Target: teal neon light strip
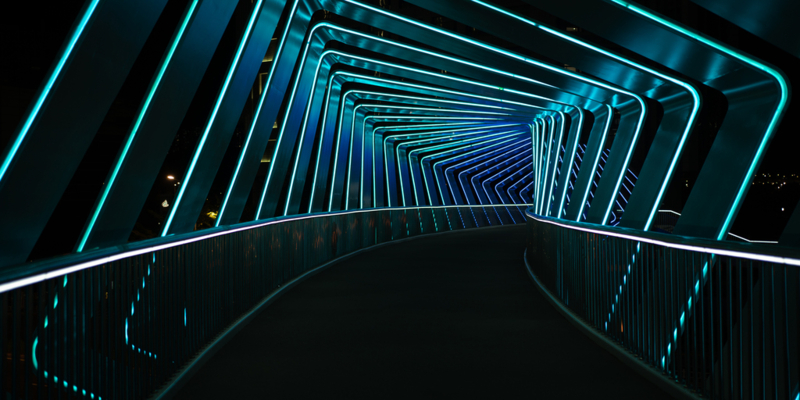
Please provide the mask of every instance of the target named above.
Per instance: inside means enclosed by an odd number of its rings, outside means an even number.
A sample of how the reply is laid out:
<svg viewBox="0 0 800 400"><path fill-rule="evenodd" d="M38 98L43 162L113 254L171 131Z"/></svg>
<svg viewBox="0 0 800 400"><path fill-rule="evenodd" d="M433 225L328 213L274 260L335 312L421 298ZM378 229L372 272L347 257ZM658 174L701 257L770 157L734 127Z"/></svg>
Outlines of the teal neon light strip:
<svg viewBox="0 0 800 400"><path fill-rule="evenodd" d="M540 180L537 172L538 170L538 166L536 163L537 158L534 158L533 177L534 185L532 201L534 208L537 206L539 197L538 192ZM531 126L531 132L532 154L535 155L538 150L539 125L536 120Z"/></svg>
<svg viewBox="0 0 800 400"><path fill-rule="evenodd" d="M547 184L547 167L549 160L549 156L552 139L553 129L553 125L547 123L546 119L537 119L541 124L540 146L538 163L539 167L539 174L541 178L540 197L538 200L539 214L542 214L544 208L545 194L545 187ZM548 140L545 139L549 130L550 135ZM547 128L549 124L550 129Z"/></svg>
<svg viewBox="0 0 800 400"><path fill-rule="evenodd" d="M539 110L544 109L538 106L512 101L501 99L496 99L464 92L449 90L433 87L402 82L362 75L341 71L336 71L332 76L328 85L328 93L326 97L326 105L330 100L330 94L331 82L335 75L341 75L355 77L362 79L367 79L383 83L427 90L467 97L520 106L533 108ZM314 182L312 186L311 201L308 210L310 213L313 206L314 197L314 193L316 189L316 179L318 174L319 162L322 147L318 147L317 154L317 158L315 163ZM322 129L326 126L328 109L326 106L323 115ZM373 61L372 59L357 57L363 60ZM331 53L346 54L336 51L331 51ZM323 143L322 139L319 140L319 146ZM376 198L375 193L373 193L373 202ZM375 164L374 159L374 152L373 155L373 169ZM325 131L323 130L321 135L325 136ZM499 107L503 109L511 109L506 107ZM376 131L373 129L373 138ZM469 103L475 105L479 103ZM373 170L373 178L375 177L374 172ZM373 182L373 189L375 187Z"/></svg>
<svg viewBox="0 0 800 400"><path fill-rule="evenodd" d="M723 53L766 73L775 80L780 89L780 98L774 114L762 139L738 192L733 204L723 225L717 235L717 240L722 240L727 232L740 202L746 190L750 179L754 174L755 169L764 152L765 148L784 112L788 102L789 92L788 83L781 72L747 55L714 40L669 21L633 4L619 0L610 0L648 19Z"/></svg>
<svg viewBox="0 0 800 400"><path fill-rule="evenodd" d="M365 126L368 119L372 119L375 118L371 116L363 119L362 123L361 148L361 170L360 193L360 203L359 207L363 208L364 166L364 157L366 137ZM504 113L488 112L482 111L478 112L470 110L460 110L454 109L434 108L404 107L403 110L417 110L432 111L450 113L466 113L476 115L510 115ZM396 106L383 106L371 105L368 107L375 109L390 109L399 108ZM354 125L351 125L351 138L353 133ZM374 167L374 150L373 153L373 172L375 172ZM373 186L374 188L375 179L373 175ZM348 195L349 193L349 184L348 186ZM360 105L355 108L361 107Z"/></svg>
<svg viewBox="0 0 800 400"><path fill-rule="evenodd" d="M550 184L546 200L546 215L550 215L552 209L551 207L551 203L553 195L553 191L557 176L556 172L558 168L558 160L559 154L562 144L563 139L566 120L563 112L559 112L561 119L560 126L560 130L558 136L558 141L554 149L555 157L552 170L552 175L550 180ZM555 123L555 119L553 117L553 123Z"/></svg>
<svg viewBox="0 0 800 400"><path fill-rule="evenodd" d="M358 32L338 27L327 22L323 22L315 26L309 34L309 39L306 44L306 48L302 57L301 66L301 70L305 62L309 44L315 30L321 27L327 27L331 29L338 30L359 36L396 46L431 55L432 56L446 59L479 68L502 74L534 83L552 87L552 86L520 76L502 71L489 68L460 59L441 55L440 54L419 49L406 45L379 37L374 37ZM553 100L523 92L510 89L504 89L513 93L536 98L560 104L565 104ZM260 215L261 210L268 185L267 184L270 180L274 164L271 163L270 168L262 197L257 214ZM290 104L294 97L300 76L298 75L295 81L290 99ZM276 152L279 147L283 136L284 123L278 138L278 144L276 147ZM440 75L420 70L416 70L416 72L425 73L429 75L439 76ZM494 86L483 84L483 86L494 89ZM467 81L455 78L454 80ZM331 204L329 200L329 209Z"/></svg>
<svg viewBox="0 0 800 400"><path fill-rule="evenodd" d="M509 154L517 152L524 149L532 144L522 141L522 144L502 154L496 156L492 158L485 161L479 161L480 165L488 165L496 160L501 159L505 157L510 157ZM470 168L459 173L458 180L463 192L466 193L466 188L464 188L462 176L466 173L473 169L477 169L477 167L470 167ZM475 178L474 176L469 180L472 186L477 195L477 189L474 185L474 182L471 180ZM473 205L470 201L467 195L465 199L468 205ZM482 205L484 204L478 195L478 202ZM463 163L472 162L474 160L468 160Z"/></svg>
<svg viewBox="0 0 800 400"><path fill-rule="evenodd" d="M192 159L190 166L184 179L184 183L181 187L166 222L161 236L167 236L171 223L179 206L186 189L191 179L197 162L204 147L207 138L226 93L228 87L238 64L246 43L249 38L257 17L260 13L263 0L258 0L254 8L251 16L236 52L234 59L230 67L222 88L219 95L200 142Z"/></svg>
<svg viewBox="0 0 800 400"><path fill-rule="evenodd" d="M476 163L475 159L474 157L453 165L446 168L444 172L451 195L455 199L455 189L453 188L456 184L450 184L449 175L453 175L449 171L463 166L469 164ZM530 144L530 139L524 138L515 142L494 150L488 151L486 157L505 151L512 147L516 150ZM461 182L463 174L468 171L461 171L456 179L458 185L462 187L462 192L466 193ZM476 150L467 154L474 154L480 150ZM465 195L467 203L469 204L468 196ZM520 132L523 133L527 133L527 130ZM434 173L436 177L436 172L434 169Z"/></svg>
<svg viewBox="0 0 800 400"><path fill-rule="evenodd" d="M385 135L383 142L384 154L388 153L388 140L392 139L396 140L400 138L425 137L432 137L438 135L445 134L449 132L460 132L469 130L480 129L482 128L474 126L468 128L452 129L432 131L421 134L403 135ZM390 185L388 171L388 158L384 156L384 168L387 188ZM494 125L493 128L500 128L513 126L513 124ZM391 195L388 200L389 205L391 208ZM390 131L395 131L394 127L386 130ZM374 135L375 130L373 130Z"/></svg>
<svg viewBox="0 0 800 400"><path fill-rule="evenodd" d="M554 151L554 142L553 137L555 134L556 120L552 115L547 117L550 121L550 129L548 141L548 145L546 162L544 166L545 186L543 189L542 207L540 213L545 214L549 197L548 190L552 190L552 177L550 174L550 163L552 155Z"/></svg>
<svg viewBox="0 0 800 400"><path fill-rule="evenodd" d="M487 199L491 201L491 198L489 192L486 187L486 183L491 181L494 178L499 176L505 172L511 169L516 167L520 164L527 164L527 160L531 160L530 164L532 165L532 155L529 155L518 161L517 161L505 168L492 175L485 179L481 182L481 186L485 193L487 197ZM512 175L504 179L504 180L514 176ZM499 185L503 180L502 180L497 184ZM497 185L495 185L495 192L496 190Z"/></svg>
<svg viewBox="0 0 800 400"><path fill-rule="evenodd" d="M215 222L215 226L219 226L222 216L226 209L230 195L236 182L243 161L249 147L250 142L256 123L261 112L274 75L274 72L282 54L291 24L295 15L295 11L300 1L296 0L290 13L289 19L286 24L271 65L267 80L265 85L254 116L244 145L242 150L233 175L221 207L218 217Z"/></svg>
<svg viewBox="0 0 800 400"><path fill-rule="evenodd" d="M433 205L431 190L428 184L426 169L424 167L425 161L434 157L439 158L444 156L444 154L451 154L464 149L476 147L474 144L470 143L470 144L453 149L442 153L424 156L420 160L423 181L428 198L429 205ZM487 140L480 139L480 144L484 147L491 143L496 142L494 145L500 145L515 140L515 136L517 136L524 131L507 131L499 133L500 137ZM459 154L433 163L430 168L433 172L435 181L438 177L436 173L436 167L442 163L456 158L463 157L482 150L474 150L463 154ZM441 198L444 204L444 197L440 185L436 182L435 182Z"/></svg>
<svg viewBox="0 0 800 400"><path fill-rule="evenodd" d="M193 0L190 7L186 13L178 31L174 38L167 54L165 57L131 131L128 136L127 140L110 176L102 192L100 200L96 206L86 230L84 232L77 248L77 252L82 252L91 234L97 219L105 204L106 200L122 166L144 118L148 111L153 98L170 63L176 49L181 40L199 2L199 0Z"/></svg>
<svg viewBox="0 0 800 400"><path fill-rule="evenodd" d="M477 95L456 91L434 88L422 85L418 85L371 77L370 79L382 82L412 87L438 91L444 93L453 94L507 104L533 108L540 110L545 108L537 106L519 102ZM478 82L454 78L450 76L436 74L407 67L395 64L387 63L378 60L351 55L335 51L330 51L330 53L334 53L360 60L393 67L443 78L482 86L496 90L494 86L482 84ZM316 185L316 179L319 162L319 149L315 170L315 181L312 187L312 202L313 200L313 195ZM528 97L532 97L541 99L571 107L571 106L551 99L547 99L539 96L523 94ZM362 76L338 71L334 74L339 74L351 76ZM323 114L323 127L327 119L327 106ZM334 175L338 162L338 152L336 152L336 158L334 162ZM328 88L327 102L330 98L330 82ZM331 196L328 207L330 211L332 198ZM340 145L337 139L337 148ZM374 164L374 153L373 155L373 166ZM321 146L322 140L319 141ZM347 92L346 95L351 92Z"/></svg>
<svg viewBox="0 0 800 400"><path fill-rule="evenodd" d="M691 94L693 101L691 111L677 148L667 171L666 177L671 177L675 167L682 153L683 148L688 137L693 127L697 115L701 107L702 103L700 94L694 86L687 82L678 79L659 71L634 62L596 46L589 44L578 39L544 26L538 25L539 28L545 31L570 42L593 50L604 55L670 82L683 88ZM659 205L668 185L669 181L665 179L660 189L644 228L644 230L648 230L657 212L658 205ZM608 216L614 202L610 203L603 219L603 225L608 220ZM623 174L619 178L614 190L614 194L619 191L619 187L622 181ZM623 166L623 171L627 169L628 162L632 153L630 150Z"/></svg>
<svg viewBox="0 0 800 400"><path fill-rule="evenodd" d="M692 85L661 72L630 60L621 56L568 35L510 12L501 8L479 0L472 0L473 2L540 29L550 34L572 43L594 51L645 72L680 86L689 92L693 99L692 109L685 128L671 162L666 176L671 177L678 160L681 154L686 140L694 125L695 118L701 106L701 98L699 93ZM648 230L657 212L658 207L668 184L669 180L665 178L649 214L644 230ZM619 176L613 193L617 193L627 167L640 131L637 129L623 165L623 173ZM613 205L613 201L608 204L601 224L606 224Z"/></svg>
<svg viewBox="0 0 800 400"><path fill-rule="evenodd" d="M480 177L486 174L491 173L489 163L495 160L502 159L496 163L499 169L499 165L504 162L510 162L514 158L523 155L518 151L530 145L526 143L516 149L509 151L486 162L481 164L482 165L487 166L487 168L473 175L470 179L470 183L476 194L480 203L484 204L480 196L478 189L475 185L476 180L480 181ZM483 186L483 182L480 182L481 187L486 194L485 188ZM525 157L525 161L529 157L534 158L530 155ZM487 200L492 204L490 199L487 194Z"/></svg>
<svg viewBox="0 0 800 400"><path fill-rule="evenodd" d="M22 144L35 120L67 61L72 53L77 42L80 38L88 22L91 18L100 0L92 0L89 4L75 30L69 40L64 51L36 101L31 112L26 119L16 138L12 144L8 154L0 167L0 182L2 181L12 161Z"/></svg>
<svg viewBox="0 0 800 400"><path fill-rule="evenodd" d="M582 199L576 221L580 221L585 207L590 190L592 186L592 179L596 170L602 151L598 150L597 155L594 161L590 171L591 177L584 193ZM598 145L602 147L605 142L608 132L610 128L613 117L613 109L608 105L605 106L608 108L608 118L605 125L602 137Z"/></svg>
<svg viewBox="0 0 800 400"><path fill-rule="evenodd" d="M413 117L387 117L390 118L418 119L435 120L461 120L484 121L503 121L499 118L459 117L427 117L415 116ZM405 206L405 199L402 182L401 180L401 198L403 199L403 203ZM351 168L349 163L348 165L348 173L347 182L351 180L349 173ZM349 184L347 184L348 190L347 188L346 208L347 206L347 200L349 200ZM375 117L371 116L366 118L374 119L381 118L388 118L386 117ZM352 147L352 140L354 135L351 132L351 149ZM398 169L402 167L399 164L399 152L398 155ZM387 136L384 140L384 147L386 144ZM363 167L362 169L362 184L363 182ZM466 128L461 130L473 129L475 128ZM448 130L445 132L452 132L452 130ZM384 157L384 161L386 164L386 157ZM350 153L352 160L352 150ZM387 186L388 184L388 174L387 176ZM427 132L431 134L435 132ZM362 141L364 135L362 133Z"/></svg>
<svg viewBox="0 0 800 400"><path fill-rule="evenodd" d="M509 51L486 44L476 40L458 35L451 32L410 19L393 14L385 10L353 0L343 0L346 2L386 16L392 19L399 20L439 34L447 36L474 46L486 49L523 62L594 86L598 86L614 92L632 97L638 101L642 110L637 129L639 131L643 122L647 107L643 99L636 94L631 92L576 73L543 63L537 60L528 58ZM508 76L553 88L557 88L556 87L510 73L478 65L477 67L502 74ZM465 61L450 57L445 57L460 63L465 63ZM436 56L436 52L431 54ZM503 89L515 92L509 89Z"/></svg>
<svg viewBox="0 0 800 400"><path fill-rule="evenodd" d="M471 136L489 132L489 130L476 130L478 131L455 135L450 135L442 137L412 141L398 145L396 150L399 155L399 151L402 146L408 146L421 145L432 141L441 142L447 140L446 144L435 146L424 147L413 149L407 153L407 157L409 169L411 169L411 158L415 153L425 151L431 151L448 148L470 142L481 141L501 135L505 135L505 133L496 133L477 138L473 137L468 139L453 140L465 136ZM417 206L421 203L419 195L416 189L416 182L414 173L410 170L411 184ZM419 161L422 172L424 178L424 170L422 167L422 158ZM429 201L430 199L430 194L428 191ZM423 178L423 183L426 184L425 180ZM400 182L402 188L402 178ZM430 157L431 155L422 157ZM398 166L399 164L399 156L398 158Z"/></svg>
<svg viewBox="0 0 800 400"><path fill-rule="evenodd" d="M582 109L578 108L579 114L579 118L574 145L570 152L563 157L564 162L569 162L569 169L566 174L565 183L562 188L558 188L561 192L558 209L557 210L558 215L555 216L560 219L565 212L564 207L564 202L566 199L566 195L570 180L569 176L575 168L575 164L573 161L577 152L579 141L583 127L584 115Z"/></svg>

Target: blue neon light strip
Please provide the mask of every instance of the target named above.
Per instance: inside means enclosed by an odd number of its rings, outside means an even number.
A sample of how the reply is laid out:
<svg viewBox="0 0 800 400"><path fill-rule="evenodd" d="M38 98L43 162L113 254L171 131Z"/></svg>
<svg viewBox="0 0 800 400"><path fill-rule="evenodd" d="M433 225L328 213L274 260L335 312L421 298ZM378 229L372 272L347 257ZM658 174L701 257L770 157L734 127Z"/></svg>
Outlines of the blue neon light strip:
<svg viewBox="0 0 800 400"><path fill-rule="evenodd" d="M240 42L217 100L202 137L184 179L184 183L181 187L167 219L161 235L162 237L167 235L173 219L178 209L186 188L189 184L197 162L204 147L207 138L220 107L244 49L246 43L249 38L257 17L260 13L263 0L258 0L255 6L245 31Z"/></svg>
<svg viewBox="0 0 800 400"><path fill-rule="evenodd" d="M188 11L186 13L178 31L161 66L148 94L131 131L128 136L127 140L110 176L107 183L104 187L101 197L84 232L77 248L77 252L82 252L103 207L113 185L122 166L144 118L148 111L153 98L170 63L176 49L181 40L199 2L199 0L193 0Z"/></svg>
<svg viewBox="0 0 800 400"><path fill-rule="evenodd" d="M259 116L262 110L264 102L267 96L274 73L283 51L284 45L287 39L289 29L292 23L299 0L295 0L294 4L280 40L274 57L270 69L267 80L257 107L244 145L224 199L217 218L215 222L215 226L219 226L222 216L226 209L230 195L236 182L242 163L247 152L254 129Z"/></svg>
<svg viewBox="0 0 800 400"><path fill-rule="evenodd" d="M599 143L601 147L605 142L607 134L610 128L613 117L613 111L610 105L605 105L608 109L608 119L605 125L602 137ZM592 186L587 184L586 189L580 204L581 204L576 221L580 221L580 217L583 213L584 208L586 204L588 195ZM601 153L598 149L597 154L595 159L591 168L591 171L595 171L598 164ZM593 177L589 180L593 182Z"/></svg>
<svg viewBox="0 0 800 400"><path fill-rule="evenodd" d="M699 92L690 84L667 74L632 61L600 47L591 44L541 24L532 21L498 7L479 0L472 0L473 2L538 28L550 34L572 43L594 51L645 72L659 77L683 88L691 94L693 100L692 109L686 125L667 172L666 176L671 177L678 160L681 154L686 140L694 125L695 118L701 106L701 98ZM669 181L665 179L660 189L643 230L648 230L663 196ZM632 154L633 146L629 150L622 168L625 170ZM603 219L604 224L612 207L612 203L610 203ZM617 192L622 179L621 174L613 192ZM636 136L632 142L636 144ZM623 4L620 0L615 2Z"/></svg>
<svg viewBox="0 0 800 400"><path fill-rule="evenodd" d="M753 176L756 167L763 154L767 144L784 112L788 102L789 88L785 78L781 72L751 57L733 49L724 44L669 21L633 4L619 0L611 0L611 1L659 24L734 58L766 73L774 79L780 88L780 98L774 114L752 160L732 206L729 211L725 221L717 235L717 240L722 240L727 232L740 202L749 183L749 178Z"/></svg>
<svg viewBox="0 0 800 400"><path fill-rule="evenodd" d="M8 154L0 167L0 182L2 181L12 161L22 144L35 120L67 61L72 53L76 44L80 38L88 22L91 18L100 0L92 0L81 18L79 23L69 40L64 51L36 101L31 112L26 119L16 138L12 144Z"/></svg>

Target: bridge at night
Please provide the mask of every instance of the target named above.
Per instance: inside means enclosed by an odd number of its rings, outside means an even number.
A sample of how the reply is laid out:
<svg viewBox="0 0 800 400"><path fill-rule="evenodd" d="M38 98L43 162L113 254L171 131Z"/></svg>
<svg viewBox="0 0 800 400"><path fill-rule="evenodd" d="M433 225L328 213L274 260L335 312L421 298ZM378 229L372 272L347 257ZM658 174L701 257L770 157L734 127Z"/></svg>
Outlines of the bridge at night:
<svg viewBox="0 0 800 400"><path fill-rule="evenodd" d="M791 86L800 76L800 35L791 35L800 6L789 0L682 0L677 2L604 0L90 0L59 3L40 14L36 4L4 28L7 38L0 162L0 351L0 398L176 398L368 396L431 396L800 399L800 186L793 142L800 124L800 108L791 102Z"/></svg>

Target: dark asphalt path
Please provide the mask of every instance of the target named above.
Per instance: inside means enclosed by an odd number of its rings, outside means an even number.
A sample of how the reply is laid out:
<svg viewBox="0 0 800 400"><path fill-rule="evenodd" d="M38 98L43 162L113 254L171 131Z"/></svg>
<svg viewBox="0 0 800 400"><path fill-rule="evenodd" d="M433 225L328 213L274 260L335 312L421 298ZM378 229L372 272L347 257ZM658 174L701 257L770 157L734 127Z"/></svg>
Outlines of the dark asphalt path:
<svg viewBox="0 0 800 400"><path fill-rule="evenodd" d="M523 259L525 226L514 226L505 228L479 229L415 239L365 252L316 275L284 294L220 349L177 395L180 399L275 398L397 398L434 397L570 399L650 399L670 398L667 394L635 373L577 330L552 307L528 278Z"/></svg>

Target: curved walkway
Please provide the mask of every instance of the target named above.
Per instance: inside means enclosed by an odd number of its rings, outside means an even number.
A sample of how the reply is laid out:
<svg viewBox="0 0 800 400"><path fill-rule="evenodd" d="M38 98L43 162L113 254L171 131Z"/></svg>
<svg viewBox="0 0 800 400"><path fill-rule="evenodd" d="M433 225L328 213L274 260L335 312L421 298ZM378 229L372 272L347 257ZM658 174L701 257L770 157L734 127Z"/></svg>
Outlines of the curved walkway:
<svg viewBox="0 0 800 400"><path fill-rule="evenodd" d="M571 398L657 399L670 397L588 339L559 314L536 289L526 273L523 258L526 231L524 225L498 228L469 230L410 240L359 254L304 281L275 301L218 351L177 394L182 399L261 398L359 398L440 397L531 398L548 399Z"/></svg>

